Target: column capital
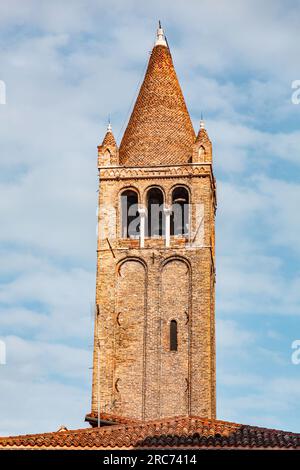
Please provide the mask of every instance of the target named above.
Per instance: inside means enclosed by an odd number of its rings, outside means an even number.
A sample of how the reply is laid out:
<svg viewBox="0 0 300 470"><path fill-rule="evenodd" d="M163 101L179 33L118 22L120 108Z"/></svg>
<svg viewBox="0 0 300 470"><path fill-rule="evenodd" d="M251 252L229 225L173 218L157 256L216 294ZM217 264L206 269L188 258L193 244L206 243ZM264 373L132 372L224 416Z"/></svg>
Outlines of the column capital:
<svg viewBox="0 0 300 470"><path fill-rule="evenodd" d="M145 216L146 214L146 210L143 206L139 206L138 209L138 213L139 211L140 216Z"/></svg>
<svg viewBox="0 0 300 470"><path fill-rule="evenodd" d="M169 206L167 206L165 205L163 210L165 215L166 215L166 216L171 214L172 210L173 209Z"/></svg>

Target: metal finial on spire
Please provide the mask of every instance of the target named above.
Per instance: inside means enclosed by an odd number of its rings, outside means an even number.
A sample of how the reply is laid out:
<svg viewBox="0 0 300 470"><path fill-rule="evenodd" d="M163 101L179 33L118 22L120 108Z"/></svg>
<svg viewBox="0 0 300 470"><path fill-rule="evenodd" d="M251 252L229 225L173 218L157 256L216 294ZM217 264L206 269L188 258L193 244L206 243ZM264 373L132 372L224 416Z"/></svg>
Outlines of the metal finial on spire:
<svg viewBox="0 0 300 470"><path fill-rule="evenodd" d="M107 132L112 132L112 128L111 123L110 116L109 114L108 121Z"/></svg>
<svg viewBox="0 0 300 470"><path fill-rule="evenodd" d="M159 19L159 23L157 31L157 36L155 44L155 46L159 45L166 46L167 48L167 44L164 32L162 26L161 28L161 23Z"/></svg>
<svg viewBox="0 0 300 470"><path fill-rule="evenodd" d="M200 129L205 129L205 123L203 117L203 113L201 112L200 127Z"/></svg>

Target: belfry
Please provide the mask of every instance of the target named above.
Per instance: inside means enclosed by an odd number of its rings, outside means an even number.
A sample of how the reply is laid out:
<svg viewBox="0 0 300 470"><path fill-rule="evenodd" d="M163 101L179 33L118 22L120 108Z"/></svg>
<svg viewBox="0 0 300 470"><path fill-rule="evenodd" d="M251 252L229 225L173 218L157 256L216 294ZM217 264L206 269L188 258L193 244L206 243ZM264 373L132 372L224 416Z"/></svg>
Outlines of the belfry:
<svg viewBox="0 0 300 470"><path fill-rule="evenodd" d="M215 264L214 233L216 202L215 181L212 168L212 145L202 120L198 134L194 130L177 77L168 45L163 31L160 25L147 70L119 148L109 125L102 144L98 148L99 187L98 236L92 406L90 422L95 424L95 417L104 414L147 421L165 417L195 415L214 419L216 413L215 372Z"/></svg>

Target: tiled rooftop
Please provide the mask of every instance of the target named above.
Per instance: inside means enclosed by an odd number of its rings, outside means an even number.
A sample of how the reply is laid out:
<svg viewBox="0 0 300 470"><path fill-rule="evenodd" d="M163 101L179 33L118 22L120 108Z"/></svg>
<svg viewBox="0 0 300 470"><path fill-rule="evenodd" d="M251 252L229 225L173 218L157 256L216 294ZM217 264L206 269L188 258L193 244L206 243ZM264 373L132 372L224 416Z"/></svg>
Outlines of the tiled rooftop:
<svg viewBox="0 0 300 470"><path fill-rule="evenodd" d="M64 430L57 432L50 433L0 438L0 449L10 449L14 448L23 449L117 449L166 448L197 448L204 449L211 448L272 449L276 448L283 449L300 449L300 434L216 420L192 417L181 417L142 422L133 422L95 428L89 428L70 431ZM109 421L118 420L116 416L105 415L100 417Z"/></svg>

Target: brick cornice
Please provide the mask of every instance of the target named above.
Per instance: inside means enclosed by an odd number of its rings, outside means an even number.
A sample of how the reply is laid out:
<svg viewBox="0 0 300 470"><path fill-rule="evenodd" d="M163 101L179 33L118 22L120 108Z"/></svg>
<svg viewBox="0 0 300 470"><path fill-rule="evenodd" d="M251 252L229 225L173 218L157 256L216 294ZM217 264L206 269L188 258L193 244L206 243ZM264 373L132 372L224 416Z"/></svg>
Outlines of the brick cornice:
<svg viewBox="0 0 300 470"><path fill-rule="evenodd" d="M200 163L198 164L170 165L166 166L128 167L117 166L113 167L112 166L102 167L99 168L99 176L101 180L113 179L111 180L120 179L135 179L144 178L148 179L157 178L184 177L213 175L211 163Z"/></svg>
<svg viewBox="0 0 300 470"><path fill-rule="evenodd" d="M143 180L179 178L209 177L213 194L215 208L216 206L216 188L212 165L211 163L188 163L190 164L158 166L145 166L141 167L131 166L133 167L125 166L108 166L99 168L99 180L103 181L136 180Z"/></svg>

